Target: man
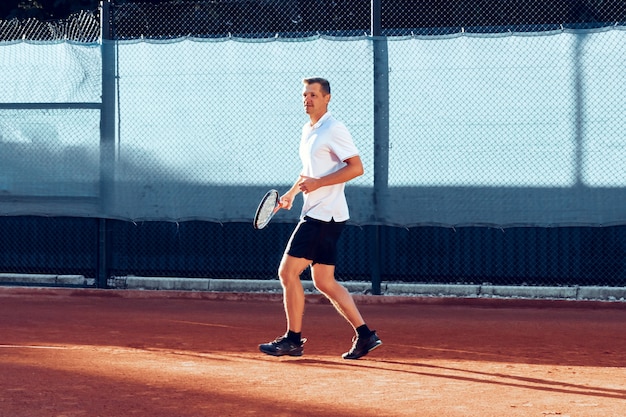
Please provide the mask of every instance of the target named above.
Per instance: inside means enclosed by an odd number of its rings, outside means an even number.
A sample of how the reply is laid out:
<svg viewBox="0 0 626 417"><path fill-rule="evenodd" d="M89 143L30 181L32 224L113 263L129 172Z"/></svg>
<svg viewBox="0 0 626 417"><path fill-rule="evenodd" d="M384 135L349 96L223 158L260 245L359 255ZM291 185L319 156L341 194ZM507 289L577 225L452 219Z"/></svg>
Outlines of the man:
<svg viewBox="0 0 626 417"><path fill-rule="evenodd" d="M302 191L304 202L300 220L289 241L279 267L279 276L283 290L283 300L287 323L287 333L271 342L259 345L261 352L275 356L302 356L304 340L301 336L305 297L299 275L310 265L313 282L316 288L329 299L334 307L351 325L355 331L352 348L341 356L345 359L358 359L382 344L375 331L370 330L364 321L350 293L335 280L336 248L338 239L349 216L344 190L346 182L363 174L362 163L351 136L344 124L334 118L327 110L331 95L329 82L322 78L308 78L303 80L304 85L303 96L304 109L311 120L303 126L299 152L303 167L300 175L290 190L281 197L280 208L291 209L295 196Z"/></svg>

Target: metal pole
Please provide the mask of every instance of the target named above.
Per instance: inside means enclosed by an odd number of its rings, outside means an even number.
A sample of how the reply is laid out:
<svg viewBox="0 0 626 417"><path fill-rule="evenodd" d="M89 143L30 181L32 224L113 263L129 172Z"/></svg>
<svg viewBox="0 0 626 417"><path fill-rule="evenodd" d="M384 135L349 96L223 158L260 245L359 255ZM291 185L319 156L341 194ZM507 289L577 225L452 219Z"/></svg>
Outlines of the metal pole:
<svg viewBox="0 0 626 417"><path fill-rule="evenodd" d="M583 51L585 40L587 35L584 32L575 34L574 58L575 78L574 88L575 106L575 143L576 147L575 158L575 166L576 186L580 189L584 185L583 178L583 151L582 151L584 139L584 86Z"/></svg>
<svg viewBox="0 0 626 417"><path fill-rule="evenodd" d="M116 89L115 85L116 75L116 51L111 32L111 8L114 0L101 0L101 50L102 72L102 100L100 124L100 209L98 249L98 267L96 283L98 288L106 288L110 267L110 250L109 227L107 219L111 209L114 195L115 141L115 101Z"/></svg>
<svg viewBox="0 0 626 417"><path fill-rule="evenodd" d="M376 225L372 274L372 294L381 295L381 272L382 250L381 243L383 230L381 223L387 219L388 183L389 151L389 77L387 39L382 34L382 11L381 0L371 0L371 32L373 40L373 84L374 126L374 180L373 201Z"/></svg>

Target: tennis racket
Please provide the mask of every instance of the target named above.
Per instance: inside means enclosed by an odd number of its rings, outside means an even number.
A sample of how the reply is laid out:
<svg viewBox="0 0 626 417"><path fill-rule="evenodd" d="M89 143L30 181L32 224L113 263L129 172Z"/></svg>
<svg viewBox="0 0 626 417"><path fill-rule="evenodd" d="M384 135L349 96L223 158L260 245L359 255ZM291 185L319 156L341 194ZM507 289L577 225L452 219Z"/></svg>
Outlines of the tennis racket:
<svg viewBox="0 0 626 417"><path fill-rule="evenodd" d="M279 203L279 192L273 189L267 192L261 201L256 211L253 222L254 229L262 229L267 226L274 215L282 207Z"/></svg>

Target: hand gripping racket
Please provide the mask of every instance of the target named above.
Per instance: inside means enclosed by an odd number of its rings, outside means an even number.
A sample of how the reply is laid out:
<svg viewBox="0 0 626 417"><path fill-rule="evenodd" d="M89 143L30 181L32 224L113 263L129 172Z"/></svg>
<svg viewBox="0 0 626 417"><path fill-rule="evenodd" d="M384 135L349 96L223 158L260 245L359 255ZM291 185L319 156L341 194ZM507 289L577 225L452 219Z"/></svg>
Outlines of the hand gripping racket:
<svg viewBox="0 0 626 417"><path fill-rule="evenodd" d="M253 225L255 229L262 229L267 226L274 215L281 207L279 200L279 194L277 190L272 189L265 194L258 207L254 216Z"/></svg>

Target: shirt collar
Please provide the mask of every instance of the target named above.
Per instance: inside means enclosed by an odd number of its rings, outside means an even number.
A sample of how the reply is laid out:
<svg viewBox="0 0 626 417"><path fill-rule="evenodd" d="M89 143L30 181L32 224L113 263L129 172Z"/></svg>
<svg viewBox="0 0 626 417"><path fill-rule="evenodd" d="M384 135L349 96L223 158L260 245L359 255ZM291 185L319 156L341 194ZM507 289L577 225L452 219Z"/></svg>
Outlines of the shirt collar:
<svg viewBox="0 0 626 417"><path fill-rule="evenodd" d="M311 126L312 129L316 129L320 127L331 115L330 111L327 111L318 121L318 122Z"/></svg>

